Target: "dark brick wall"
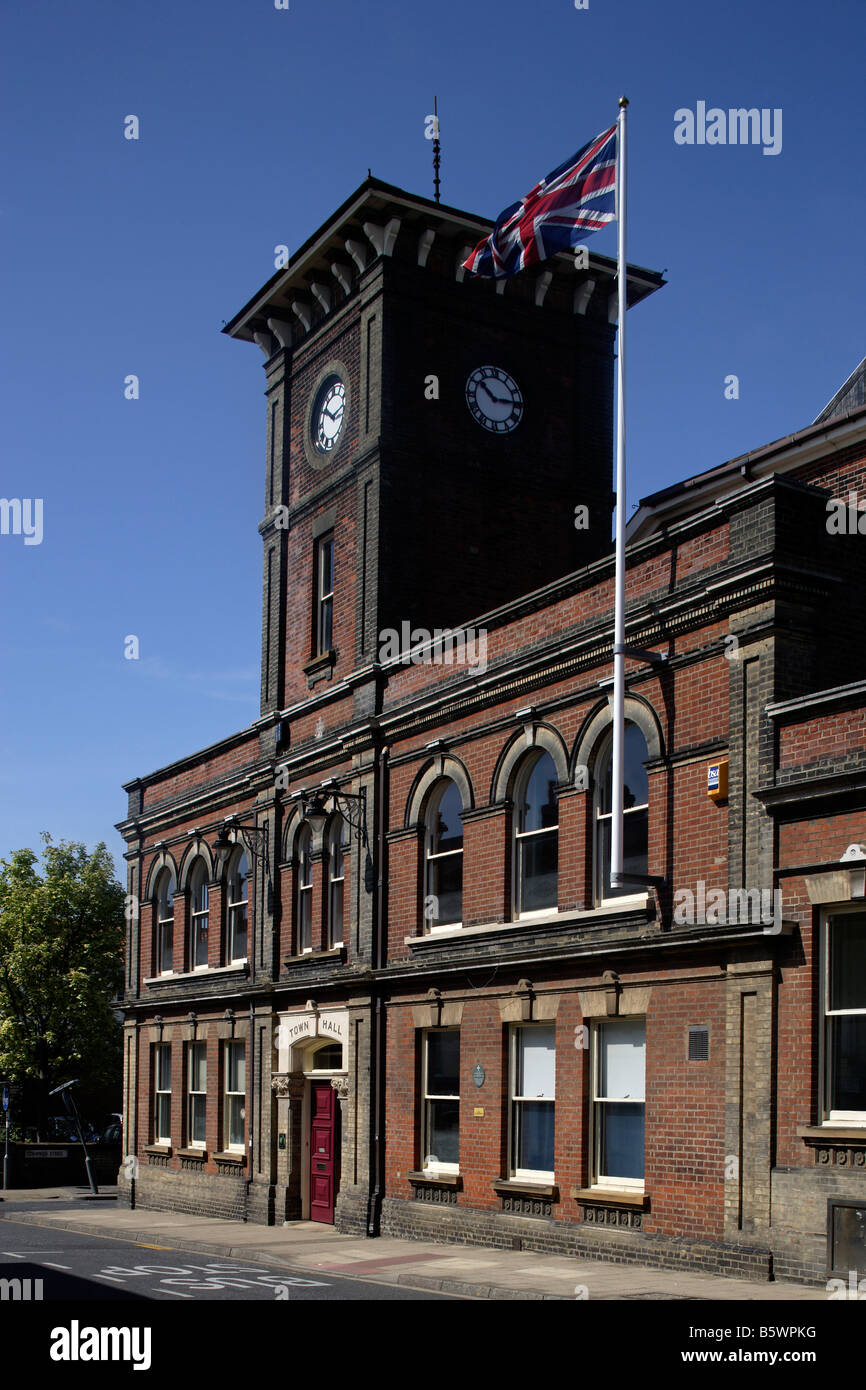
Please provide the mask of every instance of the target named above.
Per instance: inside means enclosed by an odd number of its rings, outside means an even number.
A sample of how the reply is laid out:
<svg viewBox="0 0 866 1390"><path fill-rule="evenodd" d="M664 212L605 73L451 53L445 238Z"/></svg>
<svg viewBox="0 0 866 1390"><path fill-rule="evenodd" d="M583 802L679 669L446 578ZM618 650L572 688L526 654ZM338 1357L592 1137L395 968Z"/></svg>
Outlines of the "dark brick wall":
<svg viewBox="0 0 866 1390"><path fill-rule="evenodd" d="M134 1186L134 1206L150 1210L171 1211L237 1221L256 1220L256 1213L267 1207L267 1196L254 1205L247 1201L245 1182L240 1178L222 1178L182 1173L170 1173L143 1165L139 1167ZM130 1188L127 1180L120 1187L129 1202ZM260 1219L258 1224L268 1224Z"/></svg>
<svg viewBox="0 0 866 1390"><path fill-rule="evenodd" d="M589 1231L552 1220L496 1215L490 1213L429 1206L424 1202L388 1198L383 1208L383 1234L422 1240L549 1253L621 1264L636 1264L659 1268L687 1269L694 1272L765 1281L773 1270L770 1251L722 1242L678 1240L632 1232L625 1236L606 1229ZM591 1274L580 1274L580 1281L592 1286Z"/></svg>
<svg viewBox="0 0 866 1390"><path fill-rule="evenodd" d="M407 621L428 626L456 624L571 571L607 552L610 542L613 330L606 324L521 303L478 283L433 280L427 271L393 262L385 265L383 310L387 327L383 349L382 483L380 553L383 627ZM523 421L509 435L493 435L473 421L464 398L469 373L483 364L499 366L515 378L524 396ZM591 519L587 531L574 528L575 506L587 505ZM424 399L425 379L438 377L439 400Z"/></svg>
<svg viewBox="0 0 866 1390"><path fill-rule="evenodd" d="M855 1172L833 1167L825 1168L810 1166L795 1168L778 1167L773 1173L773 1225L772 1242L774 1270L778 1278L823 1284L829 1277L827 1233L827 1207L829 1198L853 1199L866 1204L866 1183L863 1170ZM861 1279L865 1276L861 1267L858 1272Z"/></svg>

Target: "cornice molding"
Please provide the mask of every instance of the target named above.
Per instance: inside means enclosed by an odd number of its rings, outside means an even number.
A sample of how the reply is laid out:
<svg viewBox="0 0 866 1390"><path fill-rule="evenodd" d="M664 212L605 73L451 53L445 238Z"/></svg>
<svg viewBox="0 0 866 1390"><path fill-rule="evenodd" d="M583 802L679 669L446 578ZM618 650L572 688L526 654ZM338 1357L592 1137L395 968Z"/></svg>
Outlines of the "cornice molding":
<svg viewBox="0 0 866 1390"><path fill-rule="evenodd" d="M840 771L823 775L801 776L788 782L756 788L752 793L770 814L778 814L794 806L807 805L804 815L815 814L816 804L830 800L838 803L854 801L859 805L866 805L866 766L854 770Z"/></svg>

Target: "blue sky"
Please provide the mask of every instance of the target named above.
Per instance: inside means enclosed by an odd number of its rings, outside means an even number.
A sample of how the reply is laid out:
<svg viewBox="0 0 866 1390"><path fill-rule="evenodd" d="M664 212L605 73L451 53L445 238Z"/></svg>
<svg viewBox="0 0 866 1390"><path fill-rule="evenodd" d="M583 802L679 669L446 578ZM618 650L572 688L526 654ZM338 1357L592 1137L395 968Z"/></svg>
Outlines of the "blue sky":
<svg viewBox="0 0 866 1390"><path fill-rule="evenodd" d="M808 424L866 353L862 74L866 17L861 0L697 3L692 0L593 0L581 11L569 0L414 0L294 0L282 11L270 0L149 0L145 5L102 0L49 7L7 0L2 25L0 228L3 240L2 496L44 499L43 543L25 547L22 536L0 535L0 855L39 842L39 832L124 849L112 825L126 813L120 784L247 725L258 713L264 412L260 351L221 336L219 329L273 272L275 244L297 248L367 175L431 196L431 149L423 125L437 93L443 142L442 201L492 217L616 117L619 92L629 95L629 259L666 272L670 284L629 316L629 500ZM673 139L675 110L710 106L782 109L782 152L767 157L759 146L678 146ZM615 255L615 226L593 238L593 249ZM124 140L124 117L139 116L140 140ZM140 399L124 400L124 378L140 377ZM140 660L124 660L124 638L138 636ZM738 375L740 399L725 400L724 378Z"/></svg>

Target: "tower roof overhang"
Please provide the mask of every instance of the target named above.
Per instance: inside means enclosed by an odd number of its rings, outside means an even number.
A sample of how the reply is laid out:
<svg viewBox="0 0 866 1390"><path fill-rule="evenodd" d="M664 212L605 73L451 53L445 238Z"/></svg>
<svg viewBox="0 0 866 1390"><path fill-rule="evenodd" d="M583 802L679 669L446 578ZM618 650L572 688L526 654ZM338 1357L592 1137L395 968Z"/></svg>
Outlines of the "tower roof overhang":
<svg viewBox="0 0 866 1390"><path fill-rule="evenodd" d="M425 264L420 239L442 237L467 247L466 255L493 228L493 221L409 192L370 176L359 187L230 320L221 331L231 337L251 342L269 331L269 320L292 320L292 304L300 294L308 298L313 284L334 285L336 266L361 275L382 255L390 255L398 236L414 236L419 264ZM586 267L577 271L573 253L567 251L519 274L537 279L548 271L567 272L573 280L577 302L581 289L590 286L589 293L610 295L615 287L617 260L589 252ZM660 272L629 264L627 306L635 305L666 283ZM356 270L348 263L354 259Z"/></svg>

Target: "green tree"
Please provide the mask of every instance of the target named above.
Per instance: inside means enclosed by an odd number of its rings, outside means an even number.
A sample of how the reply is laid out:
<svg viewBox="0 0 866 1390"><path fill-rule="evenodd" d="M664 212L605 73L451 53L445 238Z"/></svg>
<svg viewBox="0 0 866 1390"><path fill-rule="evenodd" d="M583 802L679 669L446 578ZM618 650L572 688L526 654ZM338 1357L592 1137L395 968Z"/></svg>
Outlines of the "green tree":
<svg viewBox="0 0 866 1390"><path fill-rule="evenodd" d="M120 1026L115 1017L113 1001L122 983L125 895L106 845L100 841L91 855L84 844L62 840L56 846L45 832L40 874L37 855L30 849L16 850L7 861L0 858L0 1075L23 1083L35 1097L38 1131L43 1135L51 1088L74 1077L85 1086L116 1081L120 1062Z"/></svg>

